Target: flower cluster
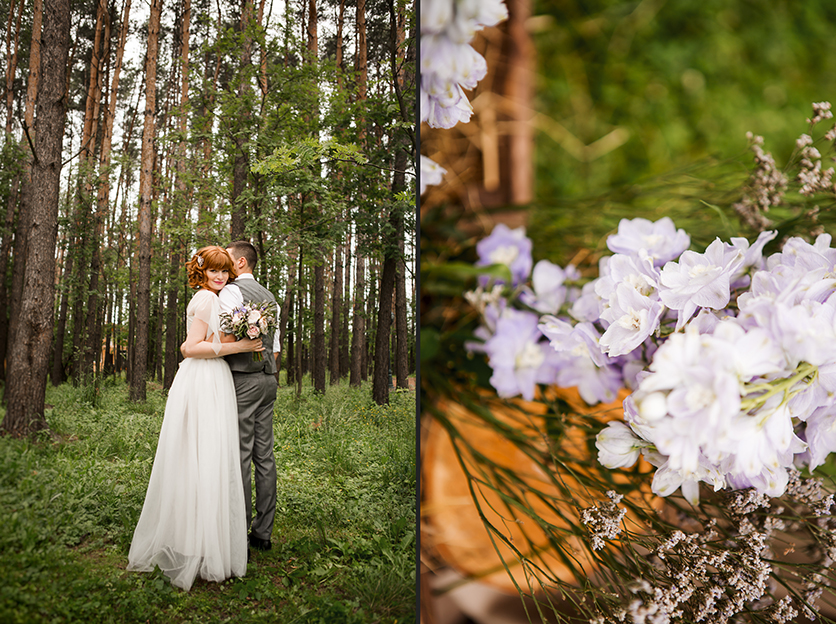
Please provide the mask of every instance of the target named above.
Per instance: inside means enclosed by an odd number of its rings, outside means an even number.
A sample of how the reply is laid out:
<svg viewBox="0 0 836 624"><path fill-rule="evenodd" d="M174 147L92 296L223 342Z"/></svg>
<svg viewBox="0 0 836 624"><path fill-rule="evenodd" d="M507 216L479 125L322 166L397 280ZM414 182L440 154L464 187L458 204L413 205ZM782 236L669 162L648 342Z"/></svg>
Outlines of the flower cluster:
<svg viewBox="0 0 836 624"><path fill-rule="evenodd" d="M254 339L264 336L275 330L277 326L276 317L274 312L275 304L265 301L258 303L250 301L234 309L229 313L223 311L220 315L221 328L225 333L234 335L239 339L247 338ZM257 361L262 360L262 354L258 352L253 352L253 359Z"/></svg>
<svg viewBox="0 0 836 624"><path fill-rule="evenodd" d="M597 437L600 463L610 468L629 467L642 455L656 468L651 489L663 497L679 489L691 503L699 500L699 482L709 483L715 490L752 488L769 496L783 495L795 466L818 467L836 447L836 274L836 253L829 234L820 234L812 244L798 237L785 240L782 250L765 258L763 247L777 236L775 231L762 232L753 243L744 238L716 239L702 252L690 250L690 237L667 217L654 222L639 218L622 221L606 243L613 254L600 259L598 277L582 285L576 267L562 268L544 260L531 267L530 244L523 229L511 230L501 225L478 245L479 265L506 264L512 278L513 300L498 295L495 284L486 296L483 285L468 298L478 304L484 321L469 348L484 352L494 373L490 380L500 396L534 398L537 384L576 386L587 404L614 400L621 387L632 391L624 402L624 422L611 422Z"/></svg>
<svg viewBox="0 0 836 624"><path fill-rule="evenodd" d="M507 18L507 9L502 0L421 0L420 83L420 108L421 122L426 122L430 127L448 129L460 122L467 123L472 115L472 107L463 90L472 90L487 73L486 61L470 44L476 32L487 26L492 26ZM431 160L421 156L421 194L428 185L438 184L444 170Z"/></svg>
<svg viewBox="0 0 836 624"><path fill-rule="evenodd" d="M606 540L616 538L622 530L622 521L627 512L626 508L619 508L618 505L624 497L611 490L606 493L610 501L581 510L581 520L590 532L593 550L601 550L604 546Z"/></svg>

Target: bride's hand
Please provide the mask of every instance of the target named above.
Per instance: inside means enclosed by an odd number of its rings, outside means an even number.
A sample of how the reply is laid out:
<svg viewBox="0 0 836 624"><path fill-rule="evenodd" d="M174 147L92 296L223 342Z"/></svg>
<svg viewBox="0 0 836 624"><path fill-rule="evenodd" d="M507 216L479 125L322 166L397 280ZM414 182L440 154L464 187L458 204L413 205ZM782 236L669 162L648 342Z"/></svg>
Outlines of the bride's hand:
<svg viewBox="0 0 836 624"><path fill-rule="evenodd" d="M241 352L257 352L264 351L263 341L259 338L255 339L246 338L234 343L239 346Z"/></svg>

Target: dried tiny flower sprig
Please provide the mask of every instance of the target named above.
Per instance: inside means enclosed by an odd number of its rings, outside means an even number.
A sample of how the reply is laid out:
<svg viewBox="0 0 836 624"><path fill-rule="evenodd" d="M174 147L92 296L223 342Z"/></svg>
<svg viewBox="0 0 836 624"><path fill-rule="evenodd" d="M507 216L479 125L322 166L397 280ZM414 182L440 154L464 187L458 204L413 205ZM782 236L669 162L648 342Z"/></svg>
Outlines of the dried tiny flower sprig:
<svg viewBox="0 0 836 624"><path fill-rule="evenodd" d="M624 507L619 509L618 505L624 496L611 490L606 493L611 500L582 510L581 515L581 521L589 529L593 550L599 550L603 548L607 539L615 539L621 531L621 523L627 511Z"/></svg>
<svg viewBox="0 0 836 624"><path fill-rule="evenodd" d="M610 566L611 571L623 568L622 590L618 591L614 576L604 596L609 598L588 621L599 623L636 623L703 622L722 623L735 621L790 622L800 614L810 620L832 621L818 612L822 595L826 592L832 597L833 561L818 546L806 547L805 558L801 563L788 560L786 554L795 554L796 543L821 533L822 513L829 515L828 495L823 492L821 479L806 477L795 471L786 495L780 500L771 500L753 489L727 493L698 508L677 508L676 518L683 524L702 519L704 530L690 531L673 528L667 531L655 524L656 532L645 534L623 532L620 538L625 546L619 550L621 566ZM649 556L631 558L630 540L647 551ZM833 541L834 531L831 527L825 533L828 541ZM634 576L631 580L626 574L631 568Z"/></svg>
<svg viewBox="0 0 836 624"><path fill-rule="evenodd" d="M834 162L833 145L836 140L836 124L827 130L822 138L825 154L821 153L812 136L815 125L834 117L829 102L813 103L813 116L807 119L810 133L804 133L797 139L795 152L784 170L779 169L772 155L763 149L764 138L747 131L750 148L755 156L755 166L744 188L741 200L732 207L744 223L756 231L763 231L773 227L773 221L765 215L772 209L785 204L788 192L792 190L794 184L798 184L797 193L809 199L821 194L831 201L836 195L836 185L833 180L834 166L825 166L824 162ZM820 207L815 206L804 214L808 220L815 224ZM820 226L814 226L811 231L815 235L821 233ZM799 171L791 176L787 175L797 166Z"/></svg>

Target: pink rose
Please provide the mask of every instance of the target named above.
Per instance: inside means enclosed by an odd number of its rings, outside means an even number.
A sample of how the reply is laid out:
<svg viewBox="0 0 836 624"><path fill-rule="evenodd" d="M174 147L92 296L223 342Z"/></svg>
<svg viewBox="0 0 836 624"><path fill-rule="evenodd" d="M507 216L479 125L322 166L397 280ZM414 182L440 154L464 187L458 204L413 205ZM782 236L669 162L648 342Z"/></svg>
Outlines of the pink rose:
<svg viewBox="0 0 836 624"><path fill-rule="evenodd" d="M260 334L260 330L257 326L253 325L248 328L247 333L248 337L252 339L253 339L257 338Z"/></svg>

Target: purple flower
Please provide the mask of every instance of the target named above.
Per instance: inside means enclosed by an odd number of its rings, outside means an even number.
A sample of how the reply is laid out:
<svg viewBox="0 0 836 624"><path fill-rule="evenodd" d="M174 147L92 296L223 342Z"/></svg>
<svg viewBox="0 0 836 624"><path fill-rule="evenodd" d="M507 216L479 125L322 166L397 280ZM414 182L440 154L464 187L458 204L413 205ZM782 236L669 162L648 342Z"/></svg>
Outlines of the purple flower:
<svg viewBox="0 0 836 624"><path fill-rule="evenodd" d="M584 322L573 326L567 322L551 316L543 316L540 331L550 339L550 345L557 353L557 383L563 387L577 387L581 398L590 405L614 400L618 391L623 386L623 379L620 371L598 345L599 335L592 323Z"/></svg>
<svg viewBox="0 0 836 624"><path fill-rule="evenodd" d="M668 262L662 270L660 278L661 285L660 294L663 303L670 308L679 311L676 329L680 330L700 306L717 310L723 309L730 302L730 275L735 272L745 256L740 250L727 251L725 244L717 238L706 250L704 254L688 251L683 252L678 262Z"/></svg>
<svg viewBox="0 0 836 624"><path fill-rule="evenodd" d="M476 247L479 258L475 266L488 266L494 264L502 264L510 268L513 288L527 279L532 269L532 259L531 254L532 244L530 239L526 237L524 226L512 230L503 224L498 224L493 230L489 236L479 242ZM485 284L490 280L486 277L480 281Z"/></svg>
<svg viewBox="0 0 836 624"><path fill-rule="evenodd" d="M668 217L664 217L655 222L643 218L627 219L622 219L619 224L617 233L608 237L607 246L613 252L636 256L645 255L650 258L656 266L661 266L666 262L678 257L690 244L690 238L684 230L675 228L673 221Z"/></svg>
<svg viewBox="0 0 836 624"><path fill-rule="evenodd" d="M532 274L532 288L525 287L519 298L525 304L541 313L548 314L557 314L566 299L567 289L564 283L568 276L568 266L566 271L560 267L546 260L541 260L534 267Z"/></svg>
<svg viewBox="0 0 836 624"><path fill-rule="evenodd" d="M659 301L642 295L629 285L621 282L617 287L615 296L611 301L611 305L602 314L601 319L611 322L609 326L601 337L599 343L606 351L609 356L614 357L630 353L640 345L653 333L659 328L660 320L665 308Z"/></svg>
<svg viewBox="0 0 836 624"><path fill-rule="evenodd" d="M495 334L484 344L484 351L489 355L489 364L493 370L490 381L500 397L513 397L521 394L526 400L533 400L535 388L538 383L547 384L555 382L555 355L546 343L540 341L541 336L538 326L537 314L509 309L497 320Z"/></svg>
<svg viewBox="0 0 836 624"><path fill-rule="evenodd" d="M804 462L808 464L811 471L825 462L828 455L836 450L836 407L829 405L817 408L807 421L804 437L808 445L807 451L803 457Z"/></svg>

